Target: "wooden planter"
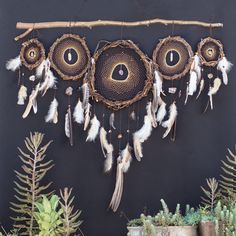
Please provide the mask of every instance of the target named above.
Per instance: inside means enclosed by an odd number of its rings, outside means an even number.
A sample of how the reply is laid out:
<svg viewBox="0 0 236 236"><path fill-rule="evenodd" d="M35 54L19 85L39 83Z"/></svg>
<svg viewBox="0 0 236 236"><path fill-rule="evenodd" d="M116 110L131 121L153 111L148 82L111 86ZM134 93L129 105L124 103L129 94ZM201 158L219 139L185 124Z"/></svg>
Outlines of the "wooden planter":
<svg viewBox="0 0 236 236"><path fill-rule="evenodd" d="M197 236L197 227L195 226L170 226L168 227L155 227L156 231L156 236ZM128 227L129 233L128 235L131 236L143 236L143 227ZM209 234L208 236L210 236Z"/></svg>
<svg viewBox="0 0 236 236"><path fill-rule="evenodd" d="M200 222L199 225L199 236L216 236L215 222L211 221L207 221L205 222Z"/></svg>

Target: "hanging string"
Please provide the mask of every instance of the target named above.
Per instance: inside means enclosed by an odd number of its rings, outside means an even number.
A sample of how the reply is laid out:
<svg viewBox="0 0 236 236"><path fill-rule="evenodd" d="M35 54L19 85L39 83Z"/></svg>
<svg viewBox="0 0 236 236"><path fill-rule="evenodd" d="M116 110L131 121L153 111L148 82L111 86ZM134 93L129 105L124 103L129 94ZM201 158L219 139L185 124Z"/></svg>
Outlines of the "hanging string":
<svg viewBox="0 0 236 236"><path fill-rule="evenodd" d="M130 132L130 114L131 116L130 109L130 105L128 108L128 120L127 124L128 122L127 129L127 144L129 142Z"/></svg>

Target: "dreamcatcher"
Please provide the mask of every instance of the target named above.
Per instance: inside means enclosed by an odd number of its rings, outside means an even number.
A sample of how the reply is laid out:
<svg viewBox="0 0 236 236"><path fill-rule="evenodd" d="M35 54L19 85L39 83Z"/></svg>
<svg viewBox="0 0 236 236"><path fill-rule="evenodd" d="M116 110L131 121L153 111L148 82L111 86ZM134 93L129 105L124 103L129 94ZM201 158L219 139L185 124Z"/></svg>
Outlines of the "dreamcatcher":
<svg viewBox="0 0 236 236"><path fill-rule="evenodd" d="M220 41L210 37L205 38L201 40L201 41L198 45L198 49L194 57L194 61L191 67L191 74L188 86L188 95L191 96L197 91L198 85L199 87L197 97L198 98L202 92L205 86L208 86L207 93L209 100L211 109L213 109L213 97L219 90L221 86L223 80L223 84L228 85L228 77L227 73L231 70L232 65L226 58L223 49L223 45ZM202 70L205 70L207 75L205 79L202 75ZM218 75L218 71L220 71L222 75L222 78ZM217 72L216 74L213 72ZM206 108L207 110L208 104ZM187 103L187 98L186 101Z"/></svg>
<svg viewBox="0 0 236 236"><path fill-rule="evenodd" d="M88 140L92 141L99 135L102 151L105 158L104 171L109 172L112 168L115 157L114 146L111 142L111 138L112 134L117 135L119 146L117 162L116 179L115 189L111 200L110 205L113 211L116 211L120 203L123 190L124 175L129 169L132 158L131 144L129 139L131 131L129 123L134 121L136 116L134 111L128 113L128 126L123 125L123 129L120 124L117 132L115 132L116 128L114 124L115 118L115 111L118 111L121 116L121 109L129 107L134 103L146 96L151 88L153 80L151 70L151 64L147 59L147 58L135 44L129 40L120 40L110 43L108 43L103 47L97 51L93 57L93 61L91 69L90 81L91 95L96 102L102 102L109 108L114 111L110 113L109 120L109 131L105 129L104 119L105 113L103 113L103 121L99 132L99 128L101 124L98 120L95 113L91 122L91 127L88 132ZM133 133L133 147L136 158L140 160L142 156L142 143L147 140L151 133L152 127L152 122L153 118L151 112L145 116L143 126L137 131ZM121 147L122 139L127 142L123 149Z"/></svg>
<svg viewBox="0 0 236 236"><path fill-rule="evenodd" d="M192 62L193 53L190 45L182 38L178 36L170 37L160 40L153 52L153 58L154 74L155 80L153 86L153 93L152 112L155 114L156 120L162 127L166 128L163 138L167 137L174 126L174 131L172 136L172 140L176 139L175 138L175 133L177 114L178 114L177 107L177 103L182 94L182 80L185 75L189 72ZM167 111L167 102L170 102L169 111ZM167 101L169 97L171 101Z"/></svg>

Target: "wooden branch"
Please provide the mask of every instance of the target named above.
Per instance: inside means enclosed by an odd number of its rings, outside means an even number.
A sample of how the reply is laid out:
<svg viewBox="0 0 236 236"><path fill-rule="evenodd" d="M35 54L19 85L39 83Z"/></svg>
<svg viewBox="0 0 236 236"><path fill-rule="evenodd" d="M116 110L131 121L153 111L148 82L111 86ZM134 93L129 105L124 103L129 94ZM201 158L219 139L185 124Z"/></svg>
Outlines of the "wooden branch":
<svg viewBox="0 0 236 236"><path fill-rule="evenodd" d="M156 18L154 19L139 21L128 22L126 21L113 21L107 20L85 21L68 22L62 21L50 22L28 23L19 22L15 25L17 29L27 29L27 31L15 38L16 41L24 37L32 31L32 30L37 29L59 28L80 27L86 27L91 29L91 28L99 26L120 26L129 27L144 26L148 26L153 24L174 25L188 25L204 27L213 28L218 28L223 27L223 23L211 23L199 21L195 21L173 20L168 20Z"/></svg>

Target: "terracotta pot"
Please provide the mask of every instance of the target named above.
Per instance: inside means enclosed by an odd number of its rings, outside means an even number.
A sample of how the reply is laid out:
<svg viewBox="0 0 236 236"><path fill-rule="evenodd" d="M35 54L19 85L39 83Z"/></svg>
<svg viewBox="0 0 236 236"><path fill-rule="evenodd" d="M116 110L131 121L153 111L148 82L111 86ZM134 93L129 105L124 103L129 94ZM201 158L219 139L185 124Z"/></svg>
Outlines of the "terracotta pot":
<svg viewBox="0 0 236 236"><path fill-rule="evenodd" d="M202 236L216 236L216 234L215 223L211 221L206 221L208 222L200 222L199 225L199 235Z"/></svg>
<svg viewBox="0 0 236 236"><path fill-rule="evenodd" d="M155 227L156 231L156 236L197 236L197 227L195 226L170 226L168 227ZM129 236L142 236L143 234L143 227L128 227L129 232Z"/></svg>

